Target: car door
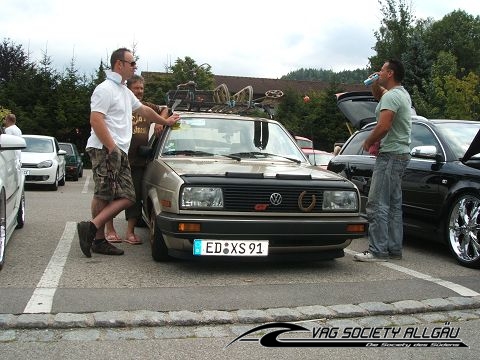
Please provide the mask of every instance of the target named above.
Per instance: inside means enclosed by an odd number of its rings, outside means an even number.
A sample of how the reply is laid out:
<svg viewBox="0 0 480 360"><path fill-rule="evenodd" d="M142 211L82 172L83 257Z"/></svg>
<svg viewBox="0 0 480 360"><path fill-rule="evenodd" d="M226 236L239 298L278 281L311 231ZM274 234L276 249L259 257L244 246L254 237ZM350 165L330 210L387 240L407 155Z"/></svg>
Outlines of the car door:
<svg viewBox="0 0 480 360"><path fill-rule="evenodd" d="M21 191L20 186L22 183L21 178L22 174L19 161L17 161L17 156L13 146L19 143L18 137L14 135L0 134L1 139L0 140L1 144L0 157L1 174L3 183L5 190L6 205L7 225L12 223L12 219L16 214L15 209L18 191Z"/></svg>
<svg viewBox="0 0 480 360"><path fill-rule="evenodd" d="M422 123L412 123L411 149L415 149L419 146L435 146L438 154L441 154L442 160L431 158L418 157L413 155L406 169L402 183L404 217L408 218L408 222L415 223L419 221L423 221L431 222L433 218L438 216L443 199L443 195L440 189L444 180L442 173L442 169L444 165L445 155L441 146L430 127Z"/></svg>
<svg viewBox="0 0 480 360"><path fill-rule="evenodd" d="M355 133L343 147L340 154L332 158L329 163L327 169L340 174L354 183L359 190L361 197L361 212L365 214L365 207L370 187L374 164L375 164L375 156L371 155L363 149L363 144L373 128L371 125L370 128Z"/></svg>

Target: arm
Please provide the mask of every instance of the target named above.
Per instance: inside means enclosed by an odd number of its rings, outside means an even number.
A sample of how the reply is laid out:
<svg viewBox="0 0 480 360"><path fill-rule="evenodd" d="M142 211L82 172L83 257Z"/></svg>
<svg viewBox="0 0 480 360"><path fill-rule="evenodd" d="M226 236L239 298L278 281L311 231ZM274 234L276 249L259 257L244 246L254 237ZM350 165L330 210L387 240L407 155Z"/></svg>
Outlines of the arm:
<svg viewBox="0 0 480 360"><path fill-rule="evenodd" d="M381 110L379 118L377 124L369 136L365 141L362 147L367 151L374 143L379 141L387 134L391 127L393 122L395 113L390 110Z"/></svg>
<svg viewBox="0 0 480 360"><path fill-rule="evenodd" d="M108 149L110 154L116 146L116 145L105 123L105 115L99 112L93 111L90 115L90 123L92 128L99 139L104 146Z"/></svg>
<svg viewBox="0 0 480 360"><path fill-rule="evenodd" d="M381 97L388 91L386 89L378 84L378 81L374 81L372 85L372 93L374 97L377 101L380 101Z"/></svg>
<svg viewBox="0 0 480 360"><path fill-rule="evenodd" d="M179 115L177 114L172 114L170 117L166 118L158 114L151 108L147 106L142 104L142 106L138 109L136 111L138 114L150 121L159 124L168 125L172 125L176 123L179 119Z"/></svg>

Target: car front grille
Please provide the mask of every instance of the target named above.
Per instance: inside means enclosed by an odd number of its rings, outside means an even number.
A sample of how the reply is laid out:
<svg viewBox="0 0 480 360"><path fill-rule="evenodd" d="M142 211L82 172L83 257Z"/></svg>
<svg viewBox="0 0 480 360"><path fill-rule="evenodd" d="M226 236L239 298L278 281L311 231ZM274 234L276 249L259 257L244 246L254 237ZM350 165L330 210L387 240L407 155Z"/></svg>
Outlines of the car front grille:
<svg viewBox="0 0 480 360"><path fill-rule="evenodd" d="M322 212L323 191L317 188L283 187L240 185L230 185L223 188L225 211L249 212L256 211L283 213L302 212L309 212L318 213Z"/></svg>
<svg viewBox="0 0 480 360"><path fill-rule="evenodd" d="M35 164L27 163L22 163L21 167L24 168L38 168L38 164L34 163Z"/></svg>

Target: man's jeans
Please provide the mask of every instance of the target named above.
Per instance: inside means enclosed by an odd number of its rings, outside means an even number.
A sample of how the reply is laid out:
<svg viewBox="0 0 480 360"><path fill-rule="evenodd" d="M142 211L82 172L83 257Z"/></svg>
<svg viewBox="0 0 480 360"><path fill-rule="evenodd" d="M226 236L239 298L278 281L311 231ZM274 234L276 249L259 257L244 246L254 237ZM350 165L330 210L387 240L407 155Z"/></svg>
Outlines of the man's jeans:
<svg viewBox="0 0 480 360"><path fill-rule="evenodd" d="M403 231L402 208L402 198L401 181L406 167L410 159L410 154L405 154L380 153L377 158L375 164L366 207L366 211L369 222L369 250L374 256L382 258L388 258L390 254L394 256L402 254Z"/></svg>

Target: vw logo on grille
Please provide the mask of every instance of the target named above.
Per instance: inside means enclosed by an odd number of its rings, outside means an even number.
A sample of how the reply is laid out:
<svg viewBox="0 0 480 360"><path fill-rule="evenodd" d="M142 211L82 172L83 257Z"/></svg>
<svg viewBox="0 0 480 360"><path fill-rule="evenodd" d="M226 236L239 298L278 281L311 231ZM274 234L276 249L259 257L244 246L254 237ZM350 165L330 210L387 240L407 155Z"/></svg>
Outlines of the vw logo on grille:
<svg viewBox="0 0 480 360"><path fill-rule="evenodd" d="M282 195L278 193L274 193L270 195L270 203L273 205L277 206L281 204L282 202Z"/></svg>

